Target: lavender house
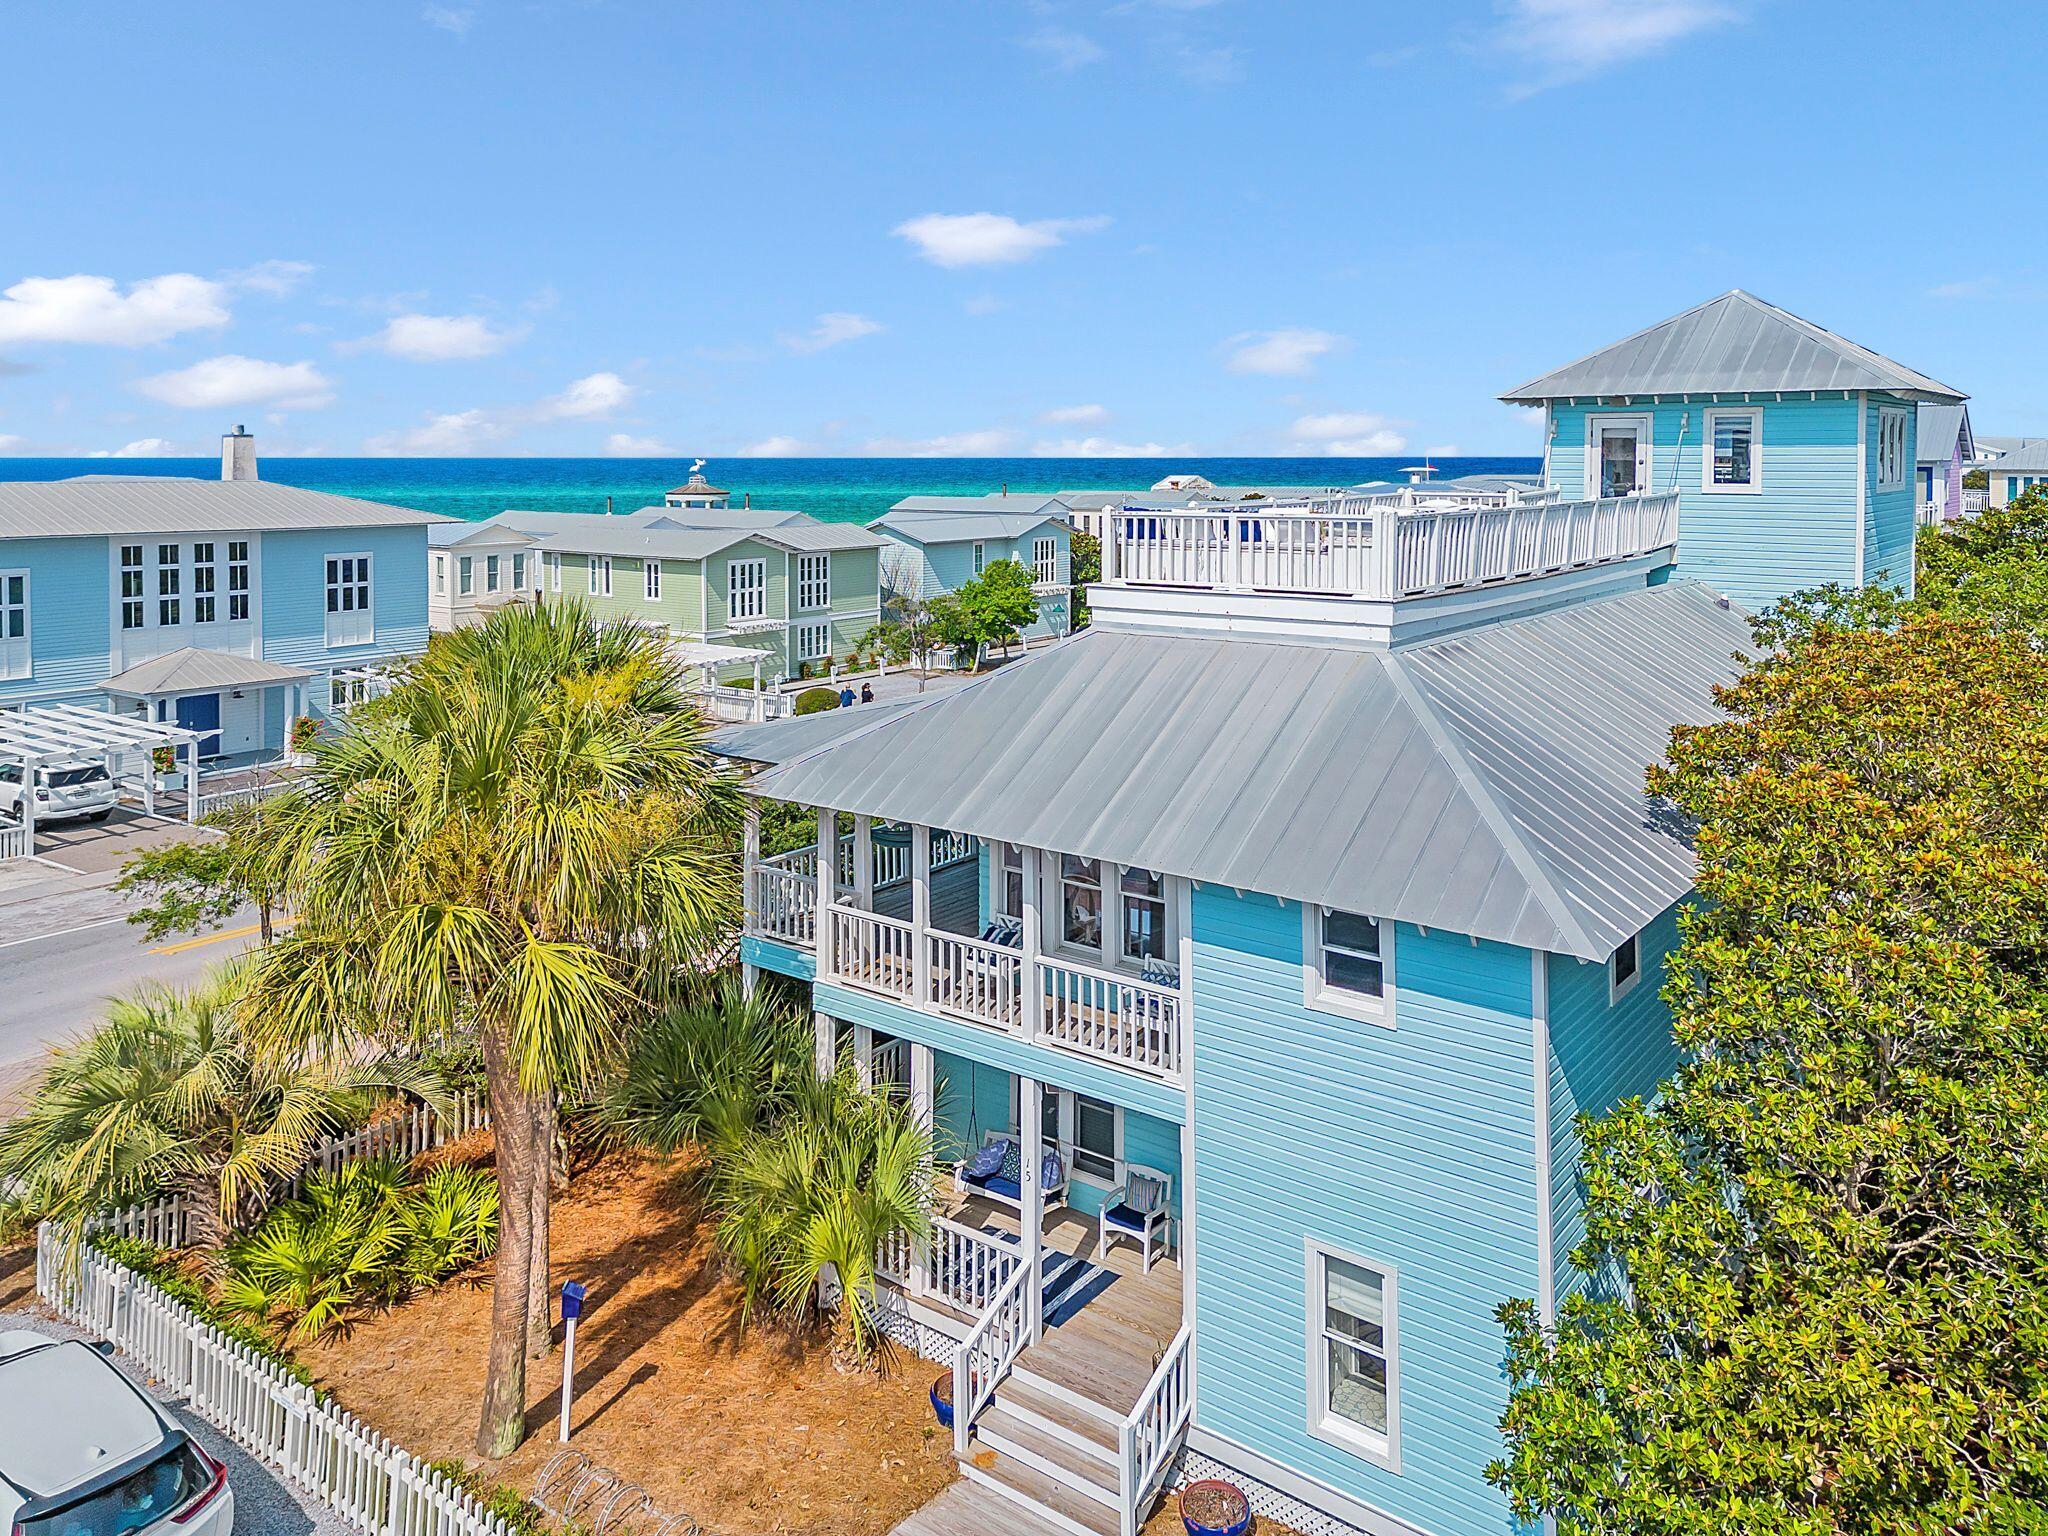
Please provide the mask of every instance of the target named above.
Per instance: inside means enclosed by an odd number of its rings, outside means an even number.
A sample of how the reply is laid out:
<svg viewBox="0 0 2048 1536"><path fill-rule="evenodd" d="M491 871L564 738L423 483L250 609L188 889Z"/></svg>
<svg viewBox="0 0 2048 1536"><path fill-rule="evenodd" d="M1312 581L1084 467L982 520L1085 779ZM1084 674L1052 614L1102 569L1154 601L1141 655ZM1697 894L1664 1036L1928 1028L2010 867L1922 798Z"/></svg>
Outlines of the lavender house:
<svg viewBox="0 0 2048 1536"><path fill-rule="evenodd" d="M1977 453L1966 404L1922 404L1918 406L1916 427L1919 518L1922 525L1957 520L1963 513L1962 479Z"/></svg>

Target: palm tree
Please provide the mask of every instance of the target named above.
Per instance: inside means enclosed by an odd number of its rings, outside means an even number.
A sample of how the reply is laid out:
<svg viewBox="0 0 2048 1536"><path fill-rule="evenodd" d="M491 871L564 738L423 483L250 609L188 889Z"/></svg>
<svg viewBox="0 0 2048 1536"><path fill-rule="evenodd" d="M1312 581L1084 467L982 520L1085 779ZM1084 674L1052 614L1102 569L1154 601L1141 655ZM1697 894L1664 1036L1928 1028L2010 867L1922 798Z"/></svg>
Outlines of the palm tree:
<svg viewBox="0 0 2048 1536"><path fill-rule="evenodd" d="M492 1459L513 1451L524 1436L525 1359L549 1348L548 1225L552 1139L560 1096L594 1086L636 1019L694 973L737 913L737 786L709 755L703 721L686 704L666 641L636 626L599 627L578 604L504 609L481 625L438 637L385 698L356 712L350 728L319 744L303 788L281 797L268 825L281 844L294 929L262 953L255 991L267 1032L284 1047L338 1033L476 1043L489 1089L503 1226L495 1269L490 1356L476 1448Z"/></svg>
<svg viewBox="0 0 2048 1536"><path fill-rule="evenodd" d="M168 1192L185 1197L193 1242L216 1250L274 1186L302 1169L319 1138L365 1113L381 1095L397 1087L439 1099L439 1079L417 1065L309 1049L280 1052L255 1049L241 1010L247 972L230 965L188 991L156 987L112 1005L107 1023L79 1043L56 1052L22 1114L0 1126L0 1183L17 1183L29 1214L78 1226L97 1214Z"/></svg>

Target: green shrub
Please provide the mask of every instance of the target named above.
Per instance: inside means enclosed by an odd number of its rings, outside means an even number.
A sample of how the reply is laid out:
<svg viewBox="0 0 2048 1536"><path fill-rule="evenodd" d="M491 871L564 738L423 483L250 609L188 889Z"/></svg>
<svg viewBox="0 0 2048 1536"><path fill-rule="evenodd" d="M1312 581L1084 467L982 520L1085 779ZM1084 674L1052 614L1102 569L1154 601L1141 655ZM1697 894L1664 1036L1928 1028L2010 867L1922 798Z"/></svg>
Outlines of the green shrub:
<svg viewBox="0 0 2048 1536"><path fill-rule="evenodd" d="M313 1386L313 1378L265 1330L209 1297L201 1284L179 1268L173 1254L142 1239L99 1234L89 1239L90 1246L114 1263L141 1276L224 1335L274 1365L303 1386Z"/></svg>
<svg viewBox="0 0 2048 1536"><path fill-rule="evenodd" d="M798 696L794 708L795 715L806 715L836 708L840 704L837 692L829 688L817 687L803 690Z"/></svg>
<svg viewBox="0 0 2048 1536"><path fill-rule="evenodd" d="M489 1513L505 1521L516 1536L548 1536L552 1529L547 1512L542 1507L523 1496L514 1487L493 1484L458 1459L450 1458L429 1462L429 1470L441 1475L484 1504Z"/></svg>

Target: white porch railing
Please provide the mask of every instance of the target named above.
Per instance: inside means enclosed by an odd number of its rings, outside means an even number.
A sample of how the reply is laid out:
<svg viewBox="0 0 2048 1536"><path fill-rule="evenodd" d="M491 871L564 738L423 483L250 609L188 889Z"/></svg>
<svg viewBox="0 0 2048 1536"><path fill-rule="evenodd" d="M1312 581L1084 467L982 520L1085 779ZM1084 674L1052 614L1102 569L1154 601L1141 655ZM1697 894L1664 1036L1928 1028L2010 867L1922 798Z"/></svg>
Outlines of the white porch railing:
<svg viewBox="0 0 2048 1536"><path fill-rule="evenodd" d="M1125 584L1275 592L1385 600L1521 579L1643 555L1676 542L1678 497L1672 494L1568 502L1540 501L1494 506L1375 506L1371 497L1337 497L1263 508L1171 513L1125 512L1114 519L1110 532L1115 544L1104 579Z"/></svg>
<svg viewBox="0 0 2048 1536"><path fill-rule="evenodd" d="M978 1319L990 1306L1013 1268L1022 1262L1021 1250L989 1234L939 1216L932 1221L930 1238L921 1250L906 1234L896 1234L878 1256L878 1271L914 1297L936 1299Z"/></svg>
<svg viewBox="0 0 2048 1536"><path fill-rule="evenodd" d="M254 804L279 794L293 787L297 781L291 777L276 777L209 791L202 776L198 794L197 814L201 816L232 807Z"/></svg>
<svg viewBox="0 0 2048 1536"><path fill-rule="evenodd" d="M814 946L816 939L815 917L818 894L815 848L800 848L762 861L752 870L754 883L751 906L751 931L757 935L804 947Z"/></svg>
<svg viewBox="0 0 2048 1536"><path fill-rule="evenodd" d="M1119 1427L1119 1489L1121 1508L1120 1536L1137 1536L1146 1506L1169 1473L1190 1420L1192 1407L1191 1326L1183 1324L1136 1402Z"/></svg>
<svg viewBox="0 0 2048 1536"><path fill-rule="evenodd" d="M792 712L793 700L777 691L766 688L759 690L728 685L707 685L690 691L706 718L723 723L743 723L781 719Z"/></svg>
<svg viewBox="0 0 2048 1536"><path fill-rule="evenodd" d="M830 911L832 955L835 973L842 981L890 996L908 999L913 993L913 955L914 931L910 923L835 904Z"/></svg>
<svg viewBox="0 0 2048 1536"><path fill-rule="evenodd" d="M956 1349L953 1365L954 1440L956 1455L966 1457L973 1421L993 1399L998 1386L1029 1342L1027 1280L1033 1276L1031 1267L1020 1263L998 1288L985 1315Z"/></svg>
<svg viewBox="0 0 2048 1536"><path fill-rule="evenodd" d="M926 933L929 956L929 1003L942 1011L1009 1032L1017 1032L1024 1024L1025 1005L1021 954L1019 950L941 931Z"/></svg>
<svg viewBox="0 0 2048 1536"><path fill-rule="evenodd" d="M24 826L10 826L0 825L0 861L29 857L31 851L29 830Z"/></svg>
<svg viewBox="0 0 2048 1536"><path fill-rule="evenodd" d="M1181 1001L1179 991L1110 972L1068 962L1040 961L1042 1009L1036 1033L1047 1043L1160 1076L1178 1077L1181 1065Z"/></svg>

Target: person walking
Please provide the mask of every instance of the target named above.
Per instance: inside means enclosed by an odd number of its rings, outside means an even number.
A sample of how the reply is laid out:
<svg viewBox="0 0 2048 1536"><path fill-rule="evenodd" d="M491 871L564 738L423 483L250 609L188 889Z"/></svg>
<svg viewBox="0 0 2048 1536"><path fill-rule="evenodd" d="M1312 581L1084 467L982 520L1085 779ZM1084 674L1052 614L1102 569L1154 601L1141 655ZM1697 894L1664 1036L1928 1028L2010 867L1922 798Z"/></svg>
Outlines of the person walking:
<svg viewBox="0 0 2048 1536"><path fill-rule="evenodd" d="M839 695L839 702L841 707L851 707L856 701L856 697L850 685L843 685Z"/></svg>
<svg viewBox="0 0 2048 1536"><path fill-rule="evenodd" d="M873 689L870 683L864 681L861 688L859 697L860 703L867 704L874 702L875 697Z"/></svg>

